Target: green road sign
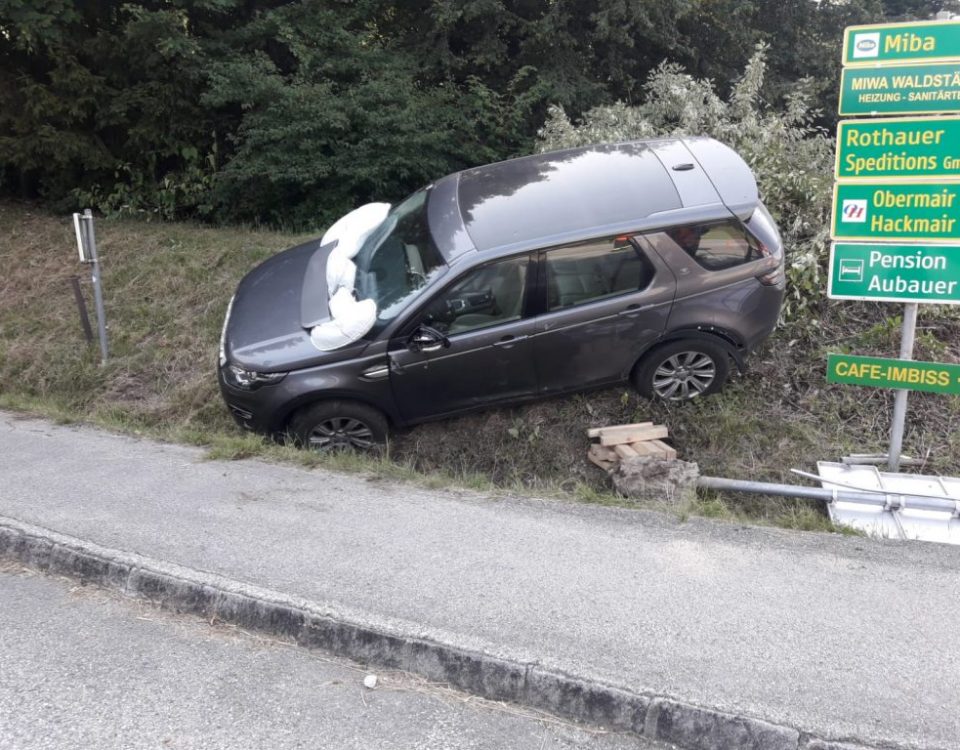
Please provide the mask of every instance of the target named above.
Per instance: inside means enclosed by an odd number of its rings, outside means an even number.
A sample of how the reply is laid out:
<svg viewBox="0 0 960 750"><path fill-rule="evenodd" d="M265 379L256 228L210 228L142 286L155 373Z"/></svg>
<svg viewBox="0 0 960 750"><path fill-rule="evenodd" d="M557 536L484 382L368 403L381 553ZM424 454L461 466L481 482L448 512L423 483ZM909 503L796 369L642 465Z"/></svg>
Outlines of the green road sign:
<svg viewBox="0 0 960 750"><path fill-rule="evenodd" d="M913 240L939 243L960 241L960 181L898 183L888 182L842 182L834 185L832 235L833 239L868 240Z"/></svg>
<svg viewBox="0 0 960 750"><path fill-rule="evenodd" d="M844 35L843 65L873 65L886 62L908 62L912 61L935 62L960 56L960 21L934 21L846 27Z"/></svg>
<svg viewBox="0 0 960 750"><path fill-rule="evenodd" d="M960 61L945 64L860 68L844 68L842 72L839 108L839 115L877 115L947 113L960 111Z"/></svg>
<svg viewBox="0 0 960 750"><path fill-rule="evenodd" d="M950 394L960 394L960 365L948 364L836 354L828 354L827 381L831 383L850 384L876 387L901 389Z"/></svg>
<svg viewBox="0 0 960 750"><path fill-rule="evenodd" d="M836 299L845 299L946 304L960 304L960 245L898 245L879 243L835 243L831 250L828 283L828 297Z"/></svg>
<svg viewBox="0 0 960 750"><path fill-rule="evenodd" d="M838 128L835 176L842 179L866 179L883 177L917 179L945 177L960 177L960 117L932 117L928 118L894 118L840 121Z"/></svg>

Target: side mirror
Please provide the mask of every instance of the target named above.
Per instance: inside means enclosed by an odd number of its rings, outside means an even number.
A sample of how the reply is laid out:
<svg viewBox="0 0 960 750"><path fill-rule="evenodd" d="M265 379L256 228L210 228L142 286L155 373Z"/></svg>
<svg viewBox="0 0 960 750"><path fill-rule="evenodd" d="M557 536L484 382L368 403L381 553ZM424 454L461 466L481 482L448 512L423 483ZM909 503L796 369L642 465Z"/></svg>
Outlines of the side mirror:
<svg viewBox="0 0 960 750"><path fill-rule="evenodd" d="M441 332L436 329L426 325L420 325L410 336L407 341L407 348L413 352L433 352L441 349L450 347L450 340Z"/></svg>

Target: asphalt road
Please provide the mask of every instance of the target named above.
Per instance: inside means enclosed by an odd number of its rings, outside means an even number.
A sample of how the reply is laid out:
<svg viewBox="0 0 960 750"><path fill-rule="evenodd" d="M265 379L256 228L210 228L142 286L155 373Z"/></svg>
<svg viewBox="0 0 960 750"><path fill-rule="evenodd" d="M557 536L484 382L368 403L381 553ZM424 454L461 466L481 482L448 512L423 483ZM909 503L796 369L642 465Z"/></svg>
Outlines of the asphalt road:
<svg viewBox="0 0 960 750"><path fill-rule="evenodd" d="M341 750L465 750L531 748L610 750L651 750L662 747L629 736L585 729L512 706L482 701L402 673L381 674L372 691L361 684L369 671L352 662L326 657L282 643L160 611L150 605L0 564L0 747L4 750L42 750L88 748L103 750L135 748L252 750L298 748Z"/></svg>
<svg viewBox="0 0 960 750"><path fill-rule="evenodd" d="M352 476L252 462L204 461L202 451L0 415L0 514L101 544L299 596L361 621L388 622L415 633L656 694L787 725L823 736L935 748L960 748L960 653L950 643L960 617L960 548L753 528L705 521L680 522L649 513L542 500L498 498L424 490Z"/></svg>

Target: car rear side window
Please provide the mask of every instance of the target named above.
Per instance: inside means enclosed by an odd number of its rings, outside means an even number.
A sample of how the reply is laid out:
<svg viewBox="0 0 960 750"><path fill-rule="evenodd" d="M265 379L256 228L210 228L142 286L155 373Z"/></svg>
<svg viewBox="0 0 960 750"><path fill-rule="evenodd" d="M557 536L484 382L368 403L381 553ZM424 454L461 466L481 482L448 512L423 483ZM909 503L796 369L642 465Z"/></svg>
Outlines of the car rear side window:
<svg viewBox="0 0 960 750"><path fill-rule="evenodd" d="M548 309L552 311L642 290L651 283L655 270L649 260L637 251L627 236L612 238L592 241L550 250L545 253L545 259L548 296Z"/></svg>
<svg viewBox="0 0 960 750"><path fill-rule="evenodd" d="M664 233L705 269L713 271L728 269L761 258L762 254L754 239L733 221L719 223L686 225L667 230Z"/></svg>

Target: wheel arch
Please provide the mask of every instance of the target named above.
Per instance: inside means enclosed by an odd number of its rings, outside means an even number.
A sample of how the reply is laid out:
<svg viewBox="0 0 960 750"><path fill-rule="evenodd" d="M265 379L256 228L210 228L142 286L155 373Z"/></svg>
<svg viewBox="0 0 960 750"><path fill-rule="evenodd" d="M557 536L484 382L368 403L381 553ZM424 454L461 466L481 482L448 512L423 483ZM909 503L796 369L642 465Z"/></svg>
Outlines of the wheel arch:
<svg viewBox="0 0 960 750"><path fill-rule="evenodd" d="M722 346L727 352L736 365L739 372L743 373L746 369L745 357L746 351L741 339L734 333L725 329L714 326L698 326L689 328L676 329L665 334L654 342L639 355L631 368L630 377L634 375L648 357L657 350L676 341L693 340L707 341Z"/></svg>
<svg viewBox="0 0 960 750"><path fill-rule="evenodd" d="M404 426L399 414L392 409L385 408L383 404L355 392L324 389L303 394L287 403L282 411L277 414L271 430L273 434L282 435L289 431L290 424L295 415L302 410L322 401L351 401L363 404L376 410L383 414L391 428Z"/></svg>

